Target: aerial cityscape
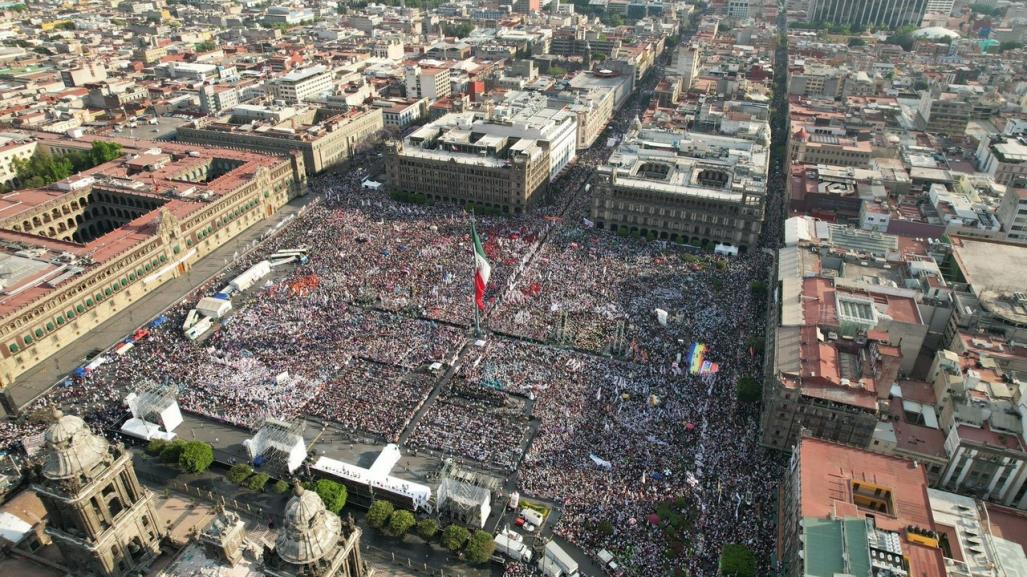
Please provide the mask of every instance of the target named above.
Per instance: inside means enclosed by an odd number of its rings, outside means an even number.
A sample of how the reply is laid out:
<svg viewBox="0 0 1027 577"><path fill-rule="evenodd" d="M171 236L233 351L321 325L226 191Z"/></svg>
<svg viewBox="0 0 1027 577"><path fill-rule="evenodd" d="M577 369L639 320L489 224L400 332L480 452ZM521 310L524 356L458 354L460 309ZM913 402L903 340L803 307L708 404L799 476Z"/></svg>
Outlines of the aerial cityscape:
<svg viewBox="0 0 1027 577"><path fill-rule="evenodd" d="M1027 0L8 0L0 12L0 577L1027 577Z"/></svg>

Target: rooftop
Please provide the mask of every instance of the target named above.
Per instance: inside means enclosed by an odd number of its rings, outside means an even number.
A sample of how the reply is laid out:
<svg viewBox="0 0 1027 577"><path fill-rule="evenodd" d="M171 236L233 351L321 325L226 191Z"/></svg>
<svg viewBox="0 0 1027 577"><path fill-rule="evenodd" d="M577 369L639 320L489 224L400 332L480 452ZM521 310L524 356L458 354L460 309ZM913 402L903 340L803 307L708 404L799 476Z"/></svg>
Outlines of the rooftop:
<svg viewBox="0 0 1027 577"><path fill-rule="evenodd" d="M903 535L909 526L933 530L935 525L928 496L926 471L914 462L804 436L797 448L800 454L799 485L801 490L800 514L806 527L814 526L835 534L832 528L823 525L831 520L843 520L853 531L851 535L861 543L877 537L874 533L881 531ZM903 539L896 543L910 562L910 574L927 577L941 577L945 574L941 549L921 547ZM863 551L862 547L850 544L847 549L854 552ZM825 537L825 542L838 542ZM823 574L833 576L837 571ZM836 536L848 533L839 531Z"/></svg>

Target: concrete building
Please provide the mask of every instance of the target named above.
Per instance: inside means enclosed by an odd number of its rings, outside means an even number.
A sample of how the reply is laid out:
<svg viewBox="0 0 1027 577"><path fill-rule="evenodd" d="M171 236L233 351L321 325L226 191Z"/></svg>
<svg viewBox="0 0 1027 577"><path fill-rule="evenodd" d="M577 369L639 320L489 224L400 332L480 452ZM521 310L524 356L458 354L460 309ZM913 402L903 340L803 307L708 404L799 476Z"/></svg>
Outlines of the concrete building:
<svg viewBox="0 0 1027 577"><path fill-rule="evenodd" d="M333 88L333 74L325 65L316 65L308 68L293 71L272 81L272 94L274 99L283 101L289 104L301 104L311 97L319 96L327 92L331 92Z"/></svg>
<svg viewBox="0 0 1027 577"><path fill-rule="evenodd" d="M17 174L17 162L29 160L35 152L37 147L35 139L27 135L16 133L4 134L0 132L0 186L5 186L11 184Z"/></svg>
<svg viewBox="0 0 1027 577"><path fill-rule="evenodd" d="M996 212L996 216L1001 223L1006 236L1007 241L1021 243L1027 243L1027 181L1022 187L1014 186L1008 187Z"/></svg>
<svg viewBox="0 0 1027 577"><path fill-rule="evenodd" d="M87 84L101 82L107 79L107 70L103 64L95 62L90 62L79 67L61 71L61 77L65 85L69 87L78 86L83 86Z"/></svg>
<svg viewBox="0 0 1027 577"><path fill-rule="evenodd" d="M945 335L954 341L960 331L973 332L983 332L1001 336L1010 341L1027 342L1027 300L1022 279L1027 278L1027 258L1024 258L1027 247L1019 244L953 236L951 265L957 270L960 280L965 280L953 294L953 314Z"/></svg>
<svg viewBox="0 0 1027 577"><path fill-rule="evenodd" d="M427 118L428 114L428 103L426 99L406 99L395 98L386 100L375 100L372 105L382 110L383 120L384 125L398 129L404 129L412 124Z"/></svg>
<svg viewBox="0 0 1027 577"><path fill-rule="evenodd" d="M511 91L506 93L503 103L489 109L489 122L507 124L517 128L525 137L546 141L549 145L550 171L549 177L552 182L577 156L578 127L577 116L567 106L559 107L551 107L547 98L540 93Z"/></svg>
<svg viewBox="0 0 1027 577"><path fill-rule="evenodd" d="M301 154L308 175L314 175L349 158L357 147L379 133L384 128L382 108L350 108L346 113L320 108L300 109L294 114L277 121L256 121L230 114L214 118L205 118L177 128L178 141L215 146L239 148L261 153L286 155L294 151Z"/></svg>
<svg viewBox="0 0 1027 577"><path fill-rule="evenodd" d="M925 470L915 462L869 452L852 447L804 437L793 452L780 492L778 554L785 577L845 575L910 575L945 577L943 552L932 516Z"/></svg>
<svg viewBox="0 0 1027 577"><path fill-rule="evenodd" d="M896 28L908 25L919 26L922 21L928 0L809 0L807 14L808 22L828 22L851 26Z"/></svg>
<svg viewBox="0 0 1027 577"><path fill-rule="evenodd" d="M10 271L0 303L0 384L5 387L20 375L174 277L181 276L199 259L252 225L270 216L290 199L305 192L305 171L301 154L274 158L247 152L178 144L112 139L123 146L125 156L39 190L24 190L0 196L0 242L0 263ZM96 135L73 139L36 132L37 145L55 155L89 148Z"/></svg>
<svg viewBox="0 0 1027 577"><path fill-rule="evenodd" d="M591 214L597 228L707 246L718 244L732 245L743 251L755 245L761 229L764 214L769 151L765 146L747 140L707 134L641 129L636 126L624 139L604 166L599 168L593 180L594 198Z"/></svg>
<svg viewBox="0 0 1027 577"><path fill-rule="evenodd" d="M405 68L405 77L406 95L408 99L416 99L425 98L430 104L442 98L448 97L451 93L451 77L449 68L431 67L423 67L415 65Z"/></svg>
<svg viewBox="0 0 1027 577"><path fill-rule="evenodd" d="M917 121L923 130L953 137L960 137L965 134L973 109L972 103L966 95L953 92L941 92L937 90L926 90L921 93L917 113Z"/></svg>
<svg viewBox="0 0 1027 577"><path fill-rule="evenodd" d="M702 56L701 46L696 44L679 45L676 56L676 70L682 79L682 90L686 91L690 89L694 80L696 79L699 73Z"/></svg>
<svg viewBox="0 0 1027 577"><path fill-rule="evenodd" d="M792 123L792 129L788 136L789 164L831 165L835 166L865 168L869 166L873 155L873 147L869 141L848 136L844 128L828 126L817 126L812 123Z"/></svg>
<svg viewBox="0 0 1027 577"><path fill-rule="evenodd" d="M401 141L390 143L386 151L386 168L390 189L397 192L419 194L433 200L456 203L462 206L471 204L508 213L519 214L527 210L547 187L552 167L549 158L551 144L547 141L528 137L518 127L484 121L467 112L447 114L441 118L416 130Z"/></svg>
<svg viewBox="0 0 1027 577"><path fill-rule="evenodd" d="M965 494L971 494L1006 506L1027 509L1027 455L1022 418L1027 412L1027 401L1021 397L1027 390L1027 382L1016 381L1015 373L1006 373L991 363L982 363L980 358L962 357L950 350L940 350L936 354L929 373L938 403L939 423L945 435L945 450L948 461L940 475L939 488ZM1006 354L1016 354L1015 349Z"/></svg>
<svg viewBox="0 0 1027 577"><path fill-rule="evenodd" d="M199 91L200 110L206 114L216 114L233 107L239 103L239 92L234 86L226 85L215 85L205 84Z"/></svg>
<svg viewBox="0 0 1027 577"><path fill-rule="evenodd" d="M807 63L789 69L788 78L788 94L793 95L814 98L836 99L842 96L845 91L846 81L850 74L850 70L824 64L814 63Z"/></svg>
<svg viewBox="0 0 1027 577"><path fill-rule="evenodd" d="M1011 187L1022 187L1027 186L1027 136L1010 136L1000 135L982 139L977 150L976 157L980 171L989 174L995 182Z"/></svg>
<svg viewBox="0 0 1027 577"><path fill-rule="evenodd" d="M132 462L132 453L121 444L111 445L103 437L93 433L81 418L56 412L56 421L45 432L44 460L37 482L32 486L47 511L47 531L60 550L66 567L75 567L75 574L84 576L123 577L140 573L160 554L160 542L166 532L155 513L153 494L139 483Z"/></svg>

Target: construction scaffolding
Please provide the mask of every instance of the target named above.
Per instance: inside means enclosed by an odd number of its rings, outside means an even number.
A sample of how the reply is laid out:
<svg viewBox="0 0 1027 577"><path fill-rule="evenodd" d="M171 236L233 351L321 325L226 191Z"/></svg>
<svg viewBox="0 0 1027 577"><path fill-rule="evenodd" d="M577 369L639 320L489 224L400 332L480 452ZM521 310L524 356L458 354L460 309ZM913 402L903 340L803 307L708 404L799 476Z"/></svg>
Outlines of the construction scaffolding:
<svg viewBox="0 0 1027 577"><path fill-rule="evenodd" d="M304 421L290 422L269 417L253 437L242 442L249 454L252 464L274 478L287 476L300 467L307 454L304 437Z"/></svg>
<svg viewBox="0 0 1027 577"><path fill-rule="evenodd" d="M465 525L483 528L491 512L491 494L488 489L451 478L444 478L439 486L437 494L437 504L439 512Z"/></svg>

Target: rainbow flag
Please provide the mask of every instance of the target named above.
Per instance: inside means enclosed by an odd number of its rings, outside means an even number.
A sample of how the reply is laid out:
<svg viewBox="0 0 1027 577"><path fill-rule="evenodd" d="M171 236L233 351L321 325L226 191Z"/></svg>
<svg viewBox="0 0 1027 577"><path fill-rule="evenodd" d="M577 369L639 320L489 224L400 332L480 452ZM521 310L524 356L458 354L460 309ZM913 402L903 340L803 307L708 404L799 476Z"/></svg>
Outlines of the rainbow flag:
<svg viewBox="0 0 1027 577"><path fill-rule="evenodd" d="M703 364L705 352L707 347L705 343L693 343L690 348L688 356L689 362L689 372L694 375L699 374Z"/></svg>

